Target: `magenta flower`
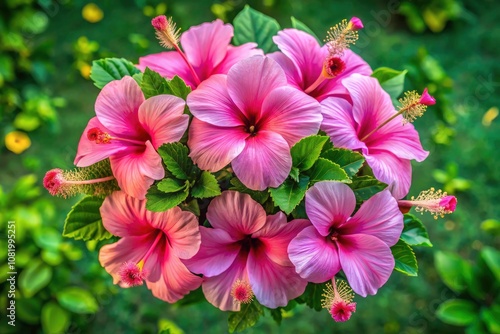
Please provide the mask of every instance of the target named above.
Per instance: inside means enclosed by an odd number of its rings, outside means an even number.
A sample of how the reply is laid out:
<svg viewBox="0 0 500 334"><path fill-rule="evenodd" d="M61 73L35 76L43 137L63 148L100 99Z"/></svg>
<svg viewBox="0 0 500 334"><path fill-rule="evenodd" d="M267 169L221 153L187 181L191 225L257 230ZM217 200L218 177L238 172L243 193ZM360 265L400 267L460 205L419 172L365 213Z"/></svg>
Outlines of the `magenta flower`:
<svg viewBox="0 0 500 334"><path fill-rule="evenodd" d="M110 157L111 168L120 188L129 195L143 200L148 189L153 182L164 177L164 170L160 157L156 151L162 144L180 140L188 125L189 119L188 115L183 114L185 103L181 98L168 95L158 95L145 100L142 92L137 83L129 75L119 80L110 82L102 90L97 98L95 106L96 117L90 120L80 140L75 162L78 167L85 167Z"/></svg>
<svg viewBox="0 0 500 334"><path fill-rule="evenodd" d="M287 255L287 248L291 239L308 224L308 220L295 220L287 223L286 216L281 212L267 217L263 208L248 195L232 191L225 191L209 204L207 218L213 228L200 227L202 242L199 253L185 263L191 271L205 275L202 288L206 298L210 303L222 310L240 310L240 304L250 302L254 294L261 304L271 308L287 305L288 301L299 296L304 292L307 282L299 277Z"/></svg>
<svg viewBox="0 0 500 334"><path fill-rule="evenodd" d="M411 123L403 125L403 116L399 115L384 125L384 123L396 114L394 107L389 96L381 87L377 79L355 74L341 81L351 96L352 104L347 100L333 97L327 99L322 102L323 121L322 128L330 137L332 142L335 146L360 151L373 171L376 178L390 185L391 193L398 199L403 197L408 193L411 183L411 160L423 161L429 153L423 150L418 134Z"/></svg>
<svg viewBox="0 0 500 334"><path fill-rule="evenodd" d="M120 190L107 197L100 209L104 227L112 234L121 238L118 242L106 245L101 248L99 255L99 262L113 278L113 282L123 287L142 285L144 279L154 296L170 303L174 303L188 293L200 286L202 279L189 271L182 261L190 258L198 252L201 240L198 222L195 215L176 207L164 212L151 212L146 210L144 201L128 196Z"/></svg>
<svg viewBox="0 0 500 334"><path fill-rule="evenodd" d="M346 89L341 85L341 80L354 73L358 73L364 75L371 75L372 71L369 65L360 57L350 50L344 50L342 55L338 55L332 56L327 45L321 47L314 37L302 31L294 29L284 29L272 38L281 51L270 54L269 56L278 62L285 71L287 78L289 84L307 93L321 102L321 101L330 96L337 96L348 97ZM326 79L323 70L325 66L325 62L329 62L327 68ZM318 83L319 78L325 79L316 87L313 86ZM359 21L353 27L359 27Z"/></svg>
<svg viewBox="0 0 500 334"><path fill-rule="evenodd" d="M183 79L193 90L202 82L215 74L226 74L231 66L240 60L255 55L263 55L262 50L256 48L257 44L253 43L248 43L238 46L231 46L230 43L233 36L233 27L229 24L225 24L218 19L212 22L192 27L181 35L180 42L184 50L184 53L174 51L154 54L139 58L139 63L138 68L143 71L147 67L159 73L164 77L171 78L177 75Z"/></svg>
<svg viewBox="0 0 500 334"><path fill-rule="evenodd" d="M332 279L339 270L343 270L352 289L358 294L364 297L368 294L375 294L380 287L385 284L392 272L395 264L390 247L397 243L403 228L403 216L399 209L396 201L387 190L378 193L362 204L354 216L350 217L356 207L356 201L354 193L347 185L337 182L327 181L317 183L307 191L305 202L307 215L313 226L306 227L291 241L288 250L291 261L302 278L312 282L319 283Z"/></svg>
<svg viewBox="0 0 500 334"><path fill-rule="evenodd" d="M317 133L322 119L319 103L302 92L287 85L285 74L278 64L271 59L260 56L255 56L244 60L233 66L227 75L216 75L207 80L188 96L187 103L194 117L190 127L188 144L191 150L190 156L200 168L214 172L221 169L230 163L236 175L247 187L256 190L263 190L267 187L278 187L289 174L292 164L290 147L302 138Z"/></svg>

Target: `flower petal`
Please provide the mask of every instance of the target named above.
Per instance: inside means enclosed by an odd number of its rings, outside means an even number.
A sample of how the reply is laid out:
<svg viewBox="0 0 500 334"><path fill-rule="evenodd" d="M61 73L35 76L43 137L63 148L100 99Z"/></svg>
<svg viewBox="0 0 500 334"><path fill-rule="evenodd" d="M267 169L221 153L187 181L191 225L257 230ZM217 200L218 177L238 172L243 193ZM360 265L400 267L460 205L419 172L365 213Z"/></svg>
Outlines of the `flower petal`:
<svg viewBox="0 0 500 334"><path fill-rule="evenodd" d="M306 194L306 203L305 201L307 215L314 226L321 235L326 237L330 232L332 226L337 228L343 225L350 216L354 210L356 203L354 192L346 185L342 183L333 181L323 181L317 183L308 190Z"/></svg>
<svg viewBox="0 0 500 334"><path fill-rule="evenodd" d="M307 87L303 87L302 80L302 75L293 62L287 56L280 52L273 52L273 53L266 55L270 58L274 60L281 66L284 71L286 75L287 79L289 85L303 91Z"/></svg>
<svg viewBox="0 0 500 334"><path fill-rule="evenodd" d="M397 199L401 199L408 194L411 184L412 173L411 161L404 159L399 159L391 153L386 151L375 152L371 151L370 154L364 154L366 161L373 171L375 177L379 180L389 185L389 189L394 197Z"/></svg>
<svg viewBox="0 0 500 334"><path fill-rule="evenodd" d="M168 52L163 52L149 55L139 58L139 64L136 66L142 71L144 71L146 67L160 74L164 77L171 79L176 75L180 77L189 86L194 90L197 86L192 74L188 66L180 54L175 51L170 51Z"/></svg>
<svg viewBox="0 0 500 334"><path fill-rule="evenodd" d="M341 266L353 291L365 298L368 294L374 295L380 287L386 283L394 268L395 263L389 246L379 239L373 236L364 234L356 234L352 235L342 235L337 244Z"/></svg>
<svg viewBox="0 0 500 334"><path fill-rule="evenodd" d="M287 178L292 166L292 162L289 145L281 135L268 131L259 131L256 136L247 137L245 149L233 160L232 165L234 171L236 175L244 185L253 190L263 190L269 187L277 187Z"/></svg>
<svg viewBox="0 0 500 334"><path fill-rule="evenodd" d="M183 99L169 95L158 95L147 99L139 108L138 115L140 124L150 136L154 148L157 149L163 144L179 141L182 137L188 126L189 120L189 115L183 114L185 103Z"/></svg>
<svg viewBox="0 0 500 334"><path fill-rule="evenodd" d="M230 68L239 61L246 58L256 55L264 55L263 50L255 48L258 46L256 43L247 43L237 46L227 45L227 52L225 57L219 65L213 70L212 74L227 74Z"/></svg>
<svg viewBox="0 0 500 334"><path fill-rule="evenodd" d="M162 275L162 271L161 262L163 261L165 254L169 247L166 235L160 231L155 231L155 233L150 233L148 241L148 249L150 249L160 233L160 239L155 246L154 250L150 253L148 257L145 261L143 266L143 270L146 275L146 280L150 282L155 282L159 281Z"/></svg>
<svg viewBox="0 0 500 334"><path fill-rule="evenodd" d="M321 283L331 279L335 276L341 268L339 260L338 251L334 243L318 233L314 226L310 226L303 229L290 243L288 250L289 256L291 261L294 265L297 273L303 278L310 282Z"/></svg>

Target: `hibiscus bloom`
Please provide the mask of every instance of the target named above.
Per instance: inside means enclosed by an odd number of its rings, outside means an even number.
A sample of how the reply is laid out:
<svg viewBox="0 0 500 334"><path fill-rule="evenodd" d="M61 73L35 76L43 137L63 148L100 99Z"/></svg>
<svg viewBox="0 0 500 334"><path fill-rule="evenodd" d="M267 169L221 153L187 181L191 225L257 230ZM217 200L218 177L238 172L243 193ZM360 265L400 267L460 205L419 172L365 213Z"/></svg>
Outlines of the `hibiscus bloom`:
<svg viewBox="0 0 500 334"><path fill-rule="evenodd" d="M199 253L186 262L191 271L205 275L202 287L205 296L210 303L222 310L239 311L241 303L249 303L254 295L261 304L271 308L287 305L288 301L302 295L307 284L296 272L287 255L287 248L291 239L308 224L308 220L295 220L287 223L286 216L281 212L267 217L264 209L248 195L233 191L225 191L209 204L207 218L213 228L200 227L202 242Z"/></svg>
<svg viewBox="0 0 500 334"><path fill-rule="evenodd" d="M381 87L377 79L355 74L341 81L351 96L352 103L342 98L331 97L322 102L323 121L322 128L330 137L332 142L335 146L360 151L373 171L376 178L390 185L391 191L395 198L402 198L408 193L411 183L411 159L422 161L428 156L428 152L423 150L418 133L412 124L403 124L403 116L399 115L383 125L388 120L396 114L390 97Z"/></svg>
<svg viewBox="0 0 500 334"><path fill-rule="evenodd" d="M143 93L137 83L129 75L119 80L110 82L102 90L97 98L95 106L96 117L90 120L81 137L75 161L76 166L85 167L110 157L111 169L118 182L119 187L129 195L143 200L148 189L153 182L164 177L164 169L162 165L161 158L156 151L164 143L175 142L181 139L188 126L189 116L184 114L185 101L178 97L167 95L158 95L145 100Z"/></svg>
<svg viewBox="0 0 500 334"><path fill-rule="evenodd" d="M403 216L399 209L396 201L387 190L378 193L363 203L355 215L351 217L356 205L356 199L353 191L347 185L337 182L327 181L317 183L307 191L305 202L307 215L313 225L302 230L290 243L288 250L291 261L302 278L312 282L319 283L330 280L342 269L346 276L349 284L356 293L364 297L368 294L375 294L380 287L385 284L392 272L395 264L390 247L397 243L403 228Z"/></svg>
<svg viewBox="0 0 500 334"><path fill-rule="evenodd" d="M199 249L201 240L199 230L198 220L195 215L176 207L164 212L151 212L146 210L144 201L128 196L123 191L118 191L107 197L100 209L104 227L112 234L121 238L118 242L103 246L99 253L99 262L113 278L113 282L123 287L142 285L143 279L154 296L167 302L174 303L188 293L200 286L202 279L189 271L182 260L191 258Z"/></svg>
<svg viewBox="0 0 500 334"><path fill-rule="evenodd" d="M229 24L225 24L218 19L212 22L192 27L181 35L180 42L184 50L183 54L175 51L158 53L139 58L139 63L138 68L143 70L147 67L159 73L164 77L171 78L177 75L182 79L193 89L194 89L203 81L215 74L226 74L232 65L240 60L257 54L262 55L262 50L256 49L257 43L246 43L237 47L230 45L233 34L233 27Z"/></svg>
<svg viewBox="0 0 500 334"><path fill-rule="evenodd" d="M236 175L247 187L256 190L263 190L267 187L278 187L289 174L292 164L290 147L305 136L317 134L322 118L319 103L304 93L287 85L285 74L278 64L271 59L259 55L243 60L233 66L227 75L215 75L204 82L188 96L187 102L191 112L194 116L190 127L188 145L191 150L190 156L200 168L214 172L221 169L230 163Z"/></svg>
<svg viewBox="0 0 500 334"><path fill-rule="evenodd" d="M307 93L321 102L321 101L330 96L336 96L347 97L348 93L341 84L341 80L349 76L354 73L358 73L364 75L371 75L372 71L370 67L364 60L349 49L344 50L341 55L331 56L328 45L320 46L316 39L307 33L296 29L284 29L278 33L278 35L272 38L281 51L270 54L269 56L278 62L285 71L287 78L289 84ZM326 60L329 60L328 68L330 72L329 78L324 78L325 73L323 71ZM321 78L325 79L316 87L312 86Z"/></svg>

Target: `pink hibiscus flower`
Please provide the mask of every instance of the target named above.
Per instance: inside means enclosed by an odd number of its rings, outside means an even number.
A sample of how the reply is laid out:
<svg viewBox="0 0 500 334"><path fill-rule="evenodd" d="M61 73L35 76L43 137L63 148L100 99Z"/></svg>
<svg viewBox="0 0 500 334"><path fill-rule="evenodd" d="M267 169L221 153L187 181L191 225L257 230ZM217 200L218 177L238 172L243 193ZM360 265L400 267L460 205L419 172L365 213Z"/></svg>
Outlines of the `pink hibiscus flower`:
<svg viewBox="0 0 500 334"><path fill-rule="evenodd" d="M187 103L194 117L190 126L188 145L191 150L190 156L200 168L214 172L221 169L230 163L236 175L247 187L256 190L263 190L267 187L278 187L289 174L292 164L290 147L302 138L317 133L322 119L319 103L304 93L287 85L285 74L279 65L271 59L259 55L241 61L232 67L227 75L215 75L204 82L188 96Z"/></svg>
<svg viewBox="0 0 500 334"><path fill-rule="evenodd" d="M219 19L211 22L192 27L181 35L180 42L184 50L184 54L175 51L158 53L139 58L139 63L138 68L143 70L147 67L159 73L164 77L171 78L177 75L183 79L193 90L203 81L215 74L226 74L231 66L240 60L255 55L263 55L262 50L256 49L257 43L248 43L238 46L231 46L230 43L233 36L233 27L229 24L225 24Z"/></svg>
<svg viewBox="0 0 500 334"><path fill-rule="evenodd" d="M312 36L302 31L294 29L284 29L272 38L281 51L270 54L269 56L278 62L285 71L287 78L289 84L301 90L306 92L311 96L321 101L330 96L340 96L345 97L349 94L341 84L341 80L354 73L358 73L364 75L371 75L372 71L369 65L359 56L350 50L344 50L342 55L331 56L328 45L320 46L316 39ZM329 78L324 78L325 74L323 71L326 60L328 62ZM315 87L313 86L319 82L318 79L323 79L320 84Z"/></svg>
<svg viewBox="0 0 500 334"><path fill-rule="evenodd" d="M422 161L428 156L428 152L423 150L418 134L412 124L403 124L403 116L399 115L378 129L377 128L396 114L395 110L390 97L381 87L377 79L355 74L341 81L351 96L352 104L347 100L333 97L327 99L322 102L323 121L322 128L330 137L332 142L335 146L360 151L373 171L376 178L390 185L391 191L395 198L402 198L408 193L411 183L411 159Z"/></svg>
<svg viewBox="0 0 500 334"><path fill-rule="evenodd" d="M241 303L250 302L254 295L261 304L271 308L287 305L288 301L301 295L304 291L307 284L296 272L287 255L287 248L291 239L308 224L308 220L295 220L287 223L286 216L281 212L267 217L264 209L248 195L232 191L225 191L209 204L207 218L213 228L200 227L202 242L199 253L185 263L194 273L202 273L204 277L202 288L206 298L210 303L222 310L239 311Z"/></svg>
<svg viewBox="0 0 500 334"><path fill-rule="evenodd" d="M395 264L390 247L397 243L403 228L403 216L399 209L396 201L387 190L378 193L363 203L354 216L350 217L356 207L356 201L354 193L347 185L337 182L327 181L315 183L306 194L306 212L313 226L306 227L291 241L288 250L291 261L302 278L312 282L319 283L332 279L339 270L343 270L352 289L358 294L364 297L368 294L375 294L380 287L389 279Z"/></svg>
<svg viewBox="0 0 500 334"><path fill-rule="evenodd" d="M164 212L151 212L146 210L144 201L128 196L124 192L118 191L107 197L100 209L104 227L112 234L121 238L118 242L103 246L99 253L99 262L113 278L113 282L123 287L142 285L144 279L154 296L170 303L174 303L188 293L200 286L202 279L189 271L182 261L190 258L198 252L201 241L198 222L195 215L176 207Z"/></svg>
<svg viewBox="0 0 500 334"><path fill-rule="evenodd" d="M188 125L189 116L184 114L185 101L180 98L168 95L158 95L145 100L142 91L136 82L129 75L119 80L110 82L102 90L97 98L95 106L96 117L90 120L80 140L75 161L76 166L85 167L110 157L111 168L120 188L129 195L143 200L148 189L153 182L164 177L164 171L160 157L156 151L162 144L180 140Z"/></svg>

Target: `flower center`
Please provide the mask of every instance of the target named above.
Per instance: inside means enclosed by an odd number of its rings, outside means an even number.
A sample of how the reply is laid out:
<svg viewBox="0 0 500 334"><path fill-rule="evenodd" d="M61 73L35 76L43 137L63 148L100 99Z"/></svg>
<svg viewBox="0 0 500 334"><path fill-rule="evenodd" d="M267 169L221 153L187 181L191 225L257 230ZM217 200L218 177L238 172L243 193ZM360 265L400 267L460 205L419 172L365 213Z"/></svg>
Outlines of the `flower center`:
<svg viewBox="0 0 500 334"><path fill-rule="evenodd" d="M234 299L235 304L236 303L240 303L247 304L251 302L252 302L254 295L250 285L246 280L243 280L237 279L234 283L231 290L231 295Z"/></svg>
<svg viewBox="0 0 500 334"><path fill-rule="evenodd" d="M344 71L346 67L345 63L341 58L337 57L329 57L324 61L323 73L322 73L325 77L329 78L333 78L337 76Z"/></svg>

